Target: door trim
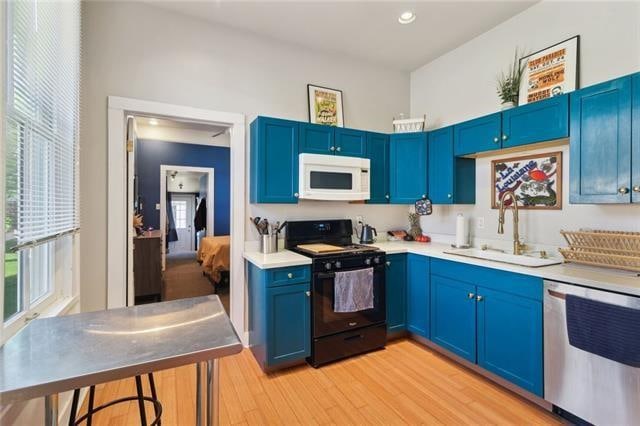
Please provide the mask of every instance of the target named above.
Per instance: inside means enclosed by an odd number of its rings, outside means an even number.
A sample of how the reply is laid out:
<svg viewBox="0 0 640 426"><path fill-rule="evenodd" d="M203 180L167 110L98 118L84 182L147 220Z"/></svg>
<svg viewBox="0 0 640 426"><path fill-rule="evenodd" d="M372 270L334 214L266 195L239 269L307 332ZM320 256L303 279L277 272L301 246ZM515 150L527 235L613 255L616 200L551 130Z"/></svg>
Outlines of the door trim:
<svg viewBox="0 0 640 426"><path fill-rule="evenodd" d="M168 165L160 165L160 226L162 242L162 270L164 271L166 267L166 178L167 171L172 170L187 172L198 172L207 174L207 217L206 236L213 236L215 223L213 214L214 210L214 191L215 169L211 168L186 166Z"/></svg>
<svg viewBox="0 0 640 426"><path fill-rule="evenodd" d="M230 318L245 346L248 340L245 328L245 269L242 255L245 235L245 206L246 202L245 177L245 114L215 111L172 104L113 96L108 96L108 130L107 230L106 276L107 288L107 308L123 307L134 302L127 285L127 240L132 221L127 217L126 198L127 194L126 163L126 117L130 114L148 115L204 122L230 127L230 186L239 190L231 192L231 271Z"/></svg>

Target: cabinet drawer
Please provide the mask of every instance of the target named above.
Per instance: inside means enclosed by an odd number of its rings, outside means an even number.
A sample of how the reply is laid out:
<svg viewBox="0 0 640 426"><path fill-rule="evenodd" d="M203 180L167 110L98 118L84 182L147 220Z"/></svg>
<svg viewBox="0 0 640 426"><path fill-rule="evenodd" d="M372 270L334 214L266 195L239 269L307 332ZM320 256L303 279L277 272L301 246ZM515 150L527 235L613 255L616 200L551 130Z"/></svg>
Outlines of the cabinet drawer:
<svg viewBox="0 0 640 426"><path fill-rule="evenodd" d="M310 266L305 265L301 266L274 269L269 271L267 285L269 287L273 287L297 283L310 282Z"/></svg>
<svg viewBox="0 0 640 426"><path fill-rule="evenodd" d="M465 263L438 259L432 259L431 268L433 274L472 284L537 300L542 300L542 295L543 291L541 278L489 268L466 264Z"/></svg>

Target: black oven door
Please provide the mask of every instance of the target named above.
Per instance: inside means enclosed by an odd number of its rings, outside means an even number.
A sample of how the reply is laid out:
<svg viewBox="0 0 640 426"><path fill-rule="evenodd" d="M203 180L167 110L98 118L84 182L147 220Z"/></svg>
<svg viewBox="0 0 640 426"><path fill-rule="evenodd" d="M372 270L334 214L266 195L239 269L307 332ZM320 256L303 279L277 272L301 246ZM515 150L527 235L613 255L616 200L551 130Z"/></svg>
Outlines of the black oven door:
<svg viewBox="0 0 640 426"><path fill-rule="evenodd" d="M313 337L316 338L384 322L386 318L385 285L385 268L381 264L374 268L373 283L374 307L363 311L344 313L338 313L334 311L334 283L335 273L315 273L313 277L312 310Z"/></svg>

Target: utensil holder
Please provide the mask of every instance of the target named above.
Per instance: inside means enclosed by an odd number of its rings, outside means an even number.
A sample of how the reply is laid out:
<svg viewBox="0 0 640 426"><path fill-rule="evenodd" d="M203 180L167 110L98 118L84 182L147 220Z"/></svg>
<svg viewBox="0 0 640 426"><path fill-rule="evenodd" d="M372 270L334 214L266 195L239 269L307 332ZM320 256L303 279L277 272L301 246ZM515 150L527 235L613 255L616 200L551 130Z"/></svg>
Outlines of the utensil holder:
<svg viewBox="0 0 640 426"><path fill-rule="evenodd" d="M271 235L261 235L260 244L260 252L264 254L269 254L274 253L278 251L278 234L273 234Z"/></svg>

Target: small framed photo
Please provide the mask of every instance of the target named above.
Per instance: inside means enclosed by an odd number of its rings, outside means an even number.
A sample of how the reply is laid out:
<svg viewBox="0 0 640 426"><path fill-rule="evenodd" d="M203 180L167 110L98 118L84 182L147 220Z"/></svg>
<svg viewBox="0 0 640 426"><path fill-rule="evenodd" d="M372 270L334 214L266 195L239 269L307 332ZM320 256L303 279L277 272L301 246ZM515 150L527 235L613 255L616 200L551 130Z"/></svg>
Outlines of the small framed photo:
<svg viewBox="0 0 640 426"><path fill-rule="evenodd" d="M518 201L518 209L534 209L557 210L562 209L562 152L552 152L493 160L491 165L492 169L492 209L499 208L501 195L507 191L513 191ZM510 197L505 203L512 204Z"/></svg>
<svg viewBox="0 0 640 426"><path fill-rule="evenodd" d="M579 77L579 47L580 35L573 37L531 54L520 59L520 65L523 70L519 92L519 106L567 93L577 89Z"/></svg>
<svg viewBox="0 0 640 426"><path fill-rule="evenodd" d="M309 123L333 126L344 127L343 105L342 96L342 91L314 85L308 84Z"/></svg>

